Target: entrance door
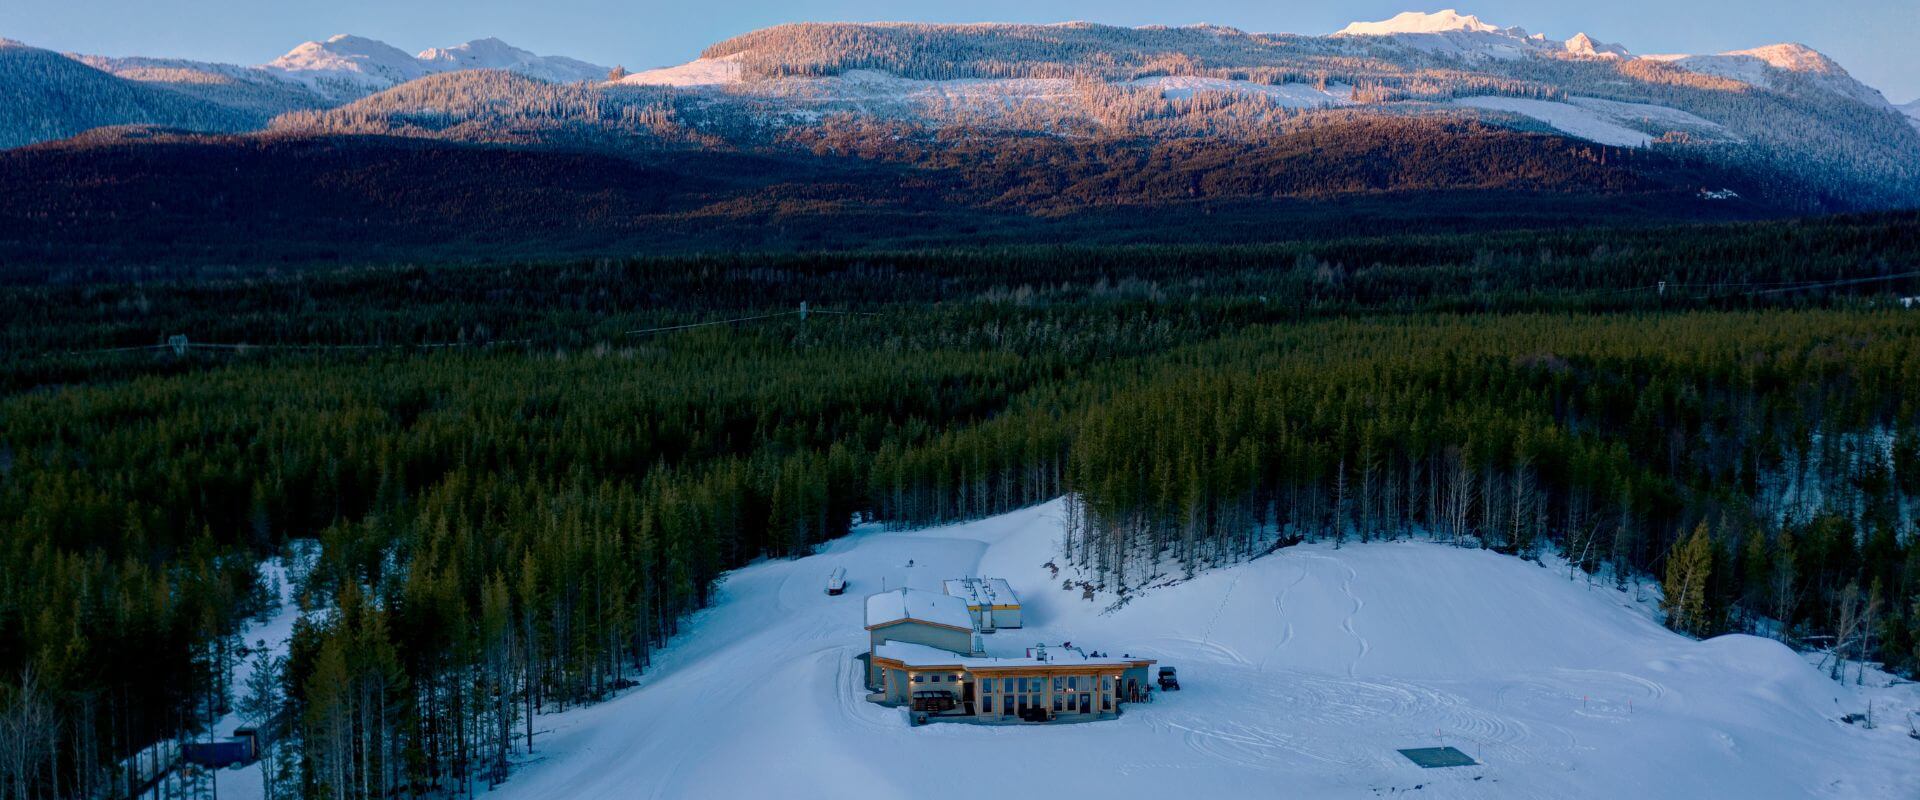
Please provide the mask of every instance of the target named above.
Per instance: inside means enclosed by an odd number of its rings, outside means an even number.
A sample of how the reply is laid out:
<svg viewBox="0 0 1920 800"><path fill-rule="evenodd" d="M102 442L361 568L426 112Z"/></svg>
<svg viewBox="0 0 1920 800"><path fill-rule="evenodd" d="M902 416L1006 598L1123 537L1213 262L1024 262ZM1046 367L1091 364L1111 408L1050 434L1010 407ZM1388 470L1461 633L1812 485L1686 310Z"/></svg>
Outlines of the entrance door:
<svg viewBox="0 0 1920 800"><path fill-rule="evenodd" d="M1083 693L1078 696L1078 708L1083 713L1092 713L1093 709L1091 703L1091 695L1088 693Z"/></svg>

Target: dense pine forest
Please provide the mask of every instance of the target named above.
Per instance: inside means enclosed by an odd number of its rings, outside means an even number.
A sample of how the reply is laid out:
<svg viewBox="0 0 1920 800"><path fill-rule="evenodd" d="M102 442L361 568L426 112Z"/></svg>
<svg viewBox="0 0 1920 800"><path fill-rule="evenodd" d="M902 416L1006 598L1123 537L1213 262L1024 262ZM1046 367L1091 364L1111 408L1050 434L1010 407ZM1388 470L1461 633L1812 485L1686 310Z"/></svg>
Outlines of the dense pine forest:
<svg viewBox="0 0 1920 800"><path fill-rule="evenodd" d="M169 269L140 279L12 271L0 293L0 613L0 798L105 797L143 790L128 759L157 743L190 738L230 708L285 727L270 769L269 797L358 798L473 794L541 748L540 713L603 700L635 682L738 565L806 553L862 520L903 527L973 518L1067 495L1066 554L1113 600L1303 540L1434 539L1562 566L1571 581L1662 584L1669 627L1697 637L1746 630L1832 653L1835 674L1865 661L1913 675L1920 659L1920 307L1920 218L1892 214L1736 225L1351 239L1242 247L1158 246L710 256L463 267L366 267L265 271ZM284 562L302 615L285 659L262 659L240 635L276 592L259 565Z"/></svg>

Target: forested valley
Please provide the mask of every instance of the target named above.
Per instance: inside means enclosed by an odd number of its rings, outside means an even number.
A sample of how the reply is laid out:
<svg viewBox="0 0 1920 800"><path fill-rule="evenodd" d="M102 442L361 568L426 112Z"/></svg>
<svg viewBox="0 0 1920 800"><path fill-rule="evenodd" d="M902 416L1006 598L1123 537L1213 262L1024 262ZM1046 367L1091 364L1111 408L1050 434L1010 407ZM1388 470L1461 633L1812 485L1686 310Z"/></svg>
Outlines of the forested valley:
<svg viewBox="0 0 1920 800"><path fill-rule="evenodd" d="M622 259L487 267L349 267L269 272L175 270L143 280L8 273L0 295L0 697L0 798L103 797L141 790L127 759L158 742L188 738L232 707L284 722L269 783L270 797L470 796L541 750L540 714L603 699L645 677L655 654L751 560L800 555L864 522L904 527L975 518L1066 495L1072 512L1065 552L1112 601L1301 540L1433 539L1563 566L1570 581L1662 583L1669 627L1694 636L1746 630L1834 653L1834 671L1869 660L1911 676L1920 661L1920 307L1920 225L1911 213L1733 225L1351 239L1278 245L1003 249ZM261 659L240 634L273 601L261 562L287 562L302 615L285 659Z"/></svg>

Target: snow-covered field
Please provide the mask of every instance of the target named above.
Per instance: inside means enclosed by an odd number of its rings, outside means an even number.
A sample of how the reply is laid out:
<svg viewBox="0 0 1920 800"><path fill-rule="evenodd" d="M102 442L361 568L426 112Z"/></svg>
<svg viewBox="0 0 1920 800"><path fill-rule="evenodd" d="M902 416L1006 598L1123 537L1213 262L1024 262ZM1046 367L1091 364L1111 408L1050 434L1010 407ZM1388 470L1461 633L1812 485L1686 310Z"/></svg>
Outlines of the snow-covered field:
<svg viewBox="0 0 1920 800"><path fill-rule="evenodd" d="M1310 84L1296 83L1273 85L1247 81L1189 76L1159 76L1139 79L1124 84L1132 87L1158 89L1166 99L1187 99L1204 92L1213 92L1254 95L1268 97L1279 107L1299 109L1327 108L1352 104L1353 87L1341 84L1330 85L1324 90Z"/></svg>
<svg viewBox="0 0 1920 800"><path fill-rule="evenodd" d="M1920 797L1920 742L1907 738L1903 713L1920 708L1915 684L1861 691L1829 681L1799 656L1768 640L1735 635L1699 643L1666 631L1629 595L1568 580L1566 573L1493 553L1412 542L1303 546L1147 593L1109 614L1046 570L1060 530L1058 502L974 523L906 533L863 528L806 559L758 563L730 575L716 600L629 693L609 702L539 719L535 756L495 793L508 800L599 798L1019 797L1036 791L1109 797L1373 797L1405 792L1431 797ZM857 655L865 650L863 595L903 584L938 592L941 579L974 574L1006 577L1021 594L1027 628L991 634L988 649L1002 654L1042 641L1151 656L1180 669L1185 689L1130 708L1119 720L1047 727L908 726L902 712L865 703ZM1481 760L1482 766L1422 771L1394 750L1445 743ZM1871 731L1836 719L1866 706L1869 691L1883 726ZM844 566L852 585L840 598L823 595L825 576Z"/></svg>
<svg viewBox="0 0 1920 800"><path fill-rule="evenodd" d="M1647 130L1678 130L1717 140L1737 140L1720 125L1684 111L1655 105L1610 101L1594 98L1574 97L1565 102L1498 96L1478 96L1454 99L1453 104L1488 110L1510 113L1538 120L1563 133L1602 144L1629 147L1645 147L1655 138Z"/></svg>

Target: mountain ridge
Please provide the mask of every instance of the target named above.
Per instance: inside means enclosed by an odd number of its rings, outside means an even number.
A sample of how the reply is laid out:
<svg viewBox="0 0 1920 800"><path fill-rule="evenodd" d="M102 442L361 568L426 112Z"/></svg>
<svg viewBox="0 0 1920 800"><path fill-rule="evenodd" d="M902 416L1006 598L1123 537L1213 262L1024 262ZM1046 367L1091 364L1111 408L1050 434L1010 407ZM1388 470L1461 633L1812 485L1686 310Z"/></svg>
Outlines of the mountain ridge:
<svg viewBox="0 0 1920 800"><path fill-rule="evenodd" d="M1798 45L1774 45L1712 56L1641 56L1582 32L1564 42L1449 10L1348 26L1334 35L1259 34L1217 25L1124 27L1096 24L794 23L751 31L710 45L692 62L612 79L596 65L560 56L540 56L491 38L411 54L378 40L345 34L303 43L265 66L241 67L162 59L75 57L134 86L156 88L230 113L142 117L134 104L123 115L86 116L64 99L31 107L75 116L69 124L33 126L17 119L9 143L40 141L101 124L153 124L212 132L272 131L276 134L377 134L499 144L635 147L778 149L835 140L834 127L904 125L914 137L963 130L1008 141L1029 136L1257 141L1360 115L1429 116L1584 139L1598 144L1679 151L1721 159L1737 170L1780 173L1771 190L1823 208L1831 197L1869 207L1909 205L1920 199L1920 127L1828 57ZM59 98L71 95L26 70L14 91ZM488 78L491 69L526 79Z"/></svg>

